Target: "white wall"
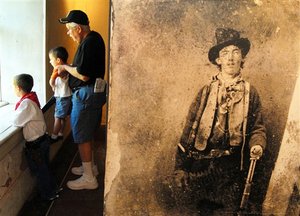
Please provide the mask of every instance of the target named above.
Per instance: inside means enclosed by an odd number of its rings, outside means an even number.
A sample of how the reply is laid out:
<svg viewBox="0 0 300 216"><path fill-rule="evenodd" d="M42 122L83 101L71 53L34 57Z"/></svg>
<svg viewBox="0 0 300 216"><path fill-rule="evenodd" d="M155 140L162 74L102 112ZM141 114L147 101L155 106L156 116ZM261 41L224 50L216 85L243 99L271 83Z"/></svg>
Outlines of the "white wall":
<svg viewBox="0 0 300 216"><path fill-rule="evenodd" d="M44 42L45 38L44 23L44 0L0 0L0 63L1 77L2 99L11 103L15 103L18 99L14 94L12 87L12 80L14 75L22 73L27 73L32 75L35 81L33 91L36 91L40 99L41 105L45 105L45 65Z"/></svg>

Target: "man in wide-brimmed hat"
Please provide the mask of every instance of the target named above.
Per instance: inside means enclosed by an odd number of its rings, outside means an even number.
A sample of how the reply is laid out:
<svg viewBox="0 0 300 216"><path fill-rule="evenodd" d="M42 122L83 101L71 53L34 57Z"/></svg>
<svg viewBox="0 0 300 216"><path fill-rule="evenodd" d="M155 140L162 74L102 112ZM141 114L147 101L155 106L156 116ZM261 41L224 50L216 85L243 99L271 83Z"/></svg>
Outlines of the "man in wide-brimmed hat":
<svg viewBox="0 0 300 216"><path fill-rule="evenodd" d="M246 38L241 38L239 32L233 29L218 28L216 31L216 45L211 48L208 53L208 57L210 62L218 67L219 71L208 84L201 88L191 106L180 141L176 157L175 174L173 185L177 193L182 188L190 201L192 198L200 210L200 213L209 214L215 211L234 211L238 209L242 194L244 182L244 178L249 165L249 158L252 157L257 159L261 157L266 144L266 130L264 126L261 111L261 105L258 93L255 88L242 78L241 71L245 58L250 49L250 41ZM183 204L185 199L181 196L180 200Z"/></svg>

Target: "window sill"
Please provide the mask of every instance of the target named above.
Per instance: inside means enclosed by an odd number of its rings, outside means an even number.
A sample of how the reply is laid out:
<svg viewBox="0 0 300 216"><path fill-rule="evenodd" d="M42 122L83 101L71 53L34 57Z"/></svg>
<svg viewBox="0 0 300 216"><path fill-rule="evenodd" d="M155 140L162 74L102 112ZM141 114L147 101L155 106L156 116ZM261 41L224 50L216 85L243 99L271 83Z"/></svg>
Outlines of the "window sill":
<svg viewBox="0 0 300 216"><path fill-rule="evenodd" d="M14 104L10 104L6 103L6 105L1 106L1 103L0 106L0 117L1 121L0 128L0 145L1 145L14 134L21 129L12 125L14 110Z"/></svg>
<svg viewBox="0 0 300 216"><path fill-rule="evenodd" d="M4 101L0 101L0 108L9 104L8 102Z"/></svg>

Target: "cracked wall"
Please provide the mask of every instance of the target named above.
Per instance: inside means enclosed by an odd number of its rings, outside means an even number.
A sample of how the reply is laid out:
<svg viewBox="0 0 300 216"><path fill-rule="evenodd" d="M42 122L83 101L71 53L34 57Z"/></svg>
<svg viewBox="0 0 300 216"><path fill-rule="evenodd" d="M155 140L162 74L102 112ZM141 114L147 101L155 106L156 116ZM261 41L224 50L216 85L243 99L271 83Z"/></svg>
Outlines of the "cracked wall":
<svg viewBox="0 0 300 216"><path fill-rule="evenodd" d="M1 171L0 180L0 215L16 215L33 189L35 180L30 174L23 152L23 147L24 143L19 141L21 139L14 138L10 138L7 142L1 143L0 150L4 151L12 146L13 146L11 150L0 159L0 173ZM20 131L16 133L22 133Z"/></svg>
<svg viewBox="0 0 300 216"><path fill-rule="evenodd" d="M182 210L166 208L162 203L166 196L161 187L162 180L173 171L176 148L190 104L198 90L218 70L208 62L207 54L209 49L214 43L214 32L217 27L231 27L242 31L242 36L250 38L251 46L243 71L243 76L258 89L262 100L264 117L268 132L268 146L264 156L258 165L257 172L262 175L252 194L259 204L263 202L284 132L291 100L299 68L299 1L277 0L272 1L262 0L202 0L152 0L144 1L124 0L111 0L112 10L110 49L110 81L106 167L105 188L105 215L180 215L189 214Z"/></svg>

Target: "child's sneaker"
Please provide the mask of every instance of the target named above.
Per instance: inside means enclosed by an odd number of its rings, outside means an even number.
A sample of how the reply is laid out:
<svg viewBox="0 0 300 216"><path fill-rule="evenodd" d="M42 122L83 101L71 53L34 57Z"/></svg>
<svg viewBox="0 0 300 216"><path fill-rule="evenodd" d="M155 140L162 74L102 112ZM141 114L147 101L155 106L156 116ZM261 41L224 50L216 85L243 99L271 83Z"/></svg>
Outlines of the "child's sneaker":
<svg viewBox="0 0 300 216"><path fill-rule="evenodd" d="M78 166L80 167L72 167L71 172L76 175L83 175L83 166ZM97 166L95 165L92 166L93 174L94 176L98 176L99 172Z"/></svg>
<svg viewBox="0 0 300 216"><path fill-rule="evenodd" d="M93 176L90 180L86 175L82 175L81 177L75 180L69 181L68 180L67 185L71 190L75 190L90 189L88 190L97 189L98 187L98 183L96 178L94 177Z"/></svg>

